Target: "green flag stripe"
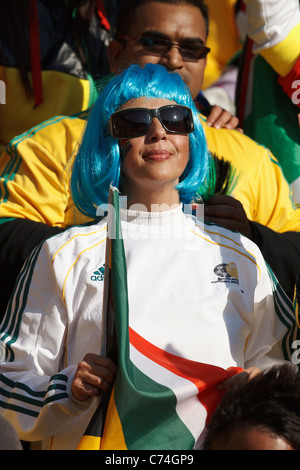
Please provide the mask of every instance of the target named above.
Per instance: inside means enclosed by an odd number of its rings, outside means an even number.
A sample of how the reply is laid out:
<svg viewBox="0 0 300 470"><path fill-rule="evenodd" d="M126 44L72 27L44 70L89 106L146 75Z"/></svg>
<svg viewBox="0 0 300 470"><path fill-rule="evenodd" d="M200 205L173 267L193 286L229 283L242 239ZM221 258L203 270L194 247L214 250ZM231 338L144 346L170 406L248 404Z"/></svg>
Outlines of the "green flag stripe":
<svg viewBox="0 0 300 470"><path fill-rule="evenodd" d="M128 450L141 449L150 449L179 450L192 449L195 443L194 437L180 419L176 413L176 409L177 399L172 390L154 381L141 372L130 361L127 365L127 369L125 373L120 373L117 377L115 391L115 402L122 425L125 440Z"/></svg>

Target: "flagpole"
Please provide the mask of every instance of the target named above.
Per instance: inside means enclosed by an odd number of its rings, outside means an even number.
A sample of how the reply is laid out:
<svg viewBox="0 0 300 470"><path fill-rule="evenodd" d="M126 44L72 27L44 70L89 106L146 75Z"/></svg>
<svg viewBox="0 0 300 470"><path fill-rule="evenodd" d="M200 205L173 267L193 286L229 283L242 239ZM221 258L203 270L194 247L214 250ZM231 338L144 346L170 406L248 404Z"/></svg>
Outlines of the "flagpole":
<svg viewBox="0 0 300 470"><path fill-rule="evenodd" d="M113 200L113 192L117 189L111 187L109 191L107 221L107 235L105 259L104 286L102 314L101 343L105 345L100 348L100 353L113 359L117 365L117 351L115 330L113 308L110 285L111 281L111 249L113 236L116 236L116 215ZM110 385L106 393L101 395L101 400L76 450L100 450L106 415L111 395L114 385L114 380ZM119 206L115 209L119 212Z"/></svg>

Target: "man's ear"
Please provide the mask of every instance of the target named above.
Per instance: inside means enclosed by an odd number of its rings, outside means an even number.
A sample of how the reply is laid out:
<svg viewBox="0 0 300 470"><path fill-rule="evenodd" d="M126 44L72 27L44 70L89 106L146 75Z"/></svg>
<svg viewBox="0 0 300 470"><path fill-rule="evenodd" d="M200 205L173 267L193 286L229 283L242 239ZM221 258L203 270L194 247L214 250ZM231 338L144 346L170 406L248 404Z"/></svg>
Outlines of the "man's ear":
<svg viewBox="0 0 300 470"><path fill-rule="evenodd" d="M109 44L107 50L108 59L110 70L113 73L117 73L119 68L119 56L120 54L123 50L123 46L122 42L114 40L112 40Z"/></svg>

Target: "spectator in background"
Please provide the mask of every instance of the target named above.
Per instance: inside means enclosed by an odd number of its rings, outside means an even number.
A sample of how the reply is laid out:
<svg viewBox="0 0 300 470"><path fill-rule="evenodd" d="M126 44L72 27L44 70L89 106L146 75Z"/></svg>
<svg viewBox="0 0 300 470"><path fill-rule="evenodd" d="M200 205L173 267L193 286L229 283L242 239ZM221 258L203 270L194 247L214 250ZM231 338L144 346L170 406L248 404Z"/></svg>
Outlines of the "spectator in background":
<svg viewBox="0 0 300 470"><path fill-rule="evenodd" d="M278 367L276 366L254 377L246 383L234 385L225 394L213 415L208 427L207 434L203 446L203 450L300 450L300 405L299 401L300 379L295 366L287 363Z"/></svg>
<svg viewBox="0 0 300 470"><path fill-rule="evenodd" d="M0 107L0 154L13 138L48 119L60 115L70 116L87 110L95 101L98 95L97 89L103 77L110 73L107 57L107 46L114 33L118 9L122 0L16 0L12 2L1 2L0 9L0 79L5 83L5 106ZM225 113L227 124L235 127L238 123L237 117L230 120L229 113ZM221 113L220 106L214 113Z"/></svg>

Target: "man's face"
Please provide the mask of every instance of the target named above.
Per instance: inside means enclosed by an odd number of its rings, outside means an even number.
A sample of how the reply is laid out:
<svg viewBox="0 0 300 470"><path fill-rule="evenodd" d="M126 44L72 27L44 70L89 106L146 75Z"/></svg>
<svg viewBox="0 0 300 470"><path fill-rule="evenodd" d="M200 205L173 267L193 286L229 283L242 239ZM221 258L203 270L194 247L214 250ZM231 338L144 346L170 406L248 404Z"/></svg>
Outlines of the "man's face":
<svg viewBox="0 0 300 470"><path fill-rule="evenodd" d="M206 44L206 31L204 19L200 11L197 7L184 3L177 5L165 4L153 1L139 7L128 31L126 31L126 36L138 38L142 36L161 37L168 39L172 42L182 44L197 43L201 42ZM194 98L198 95L202 85L206 59L192 60L186 59L182 56L178 47L173 47L167 52L163 54L157 54L145 49L138 41L132 39L128 39L121 42L114 41L109 47L108 53L112 72L117 73L132 64L137 64L142 67L147 63L151 63L163 65L171 72L177 72L182 78L189 88Z"/></svg>

